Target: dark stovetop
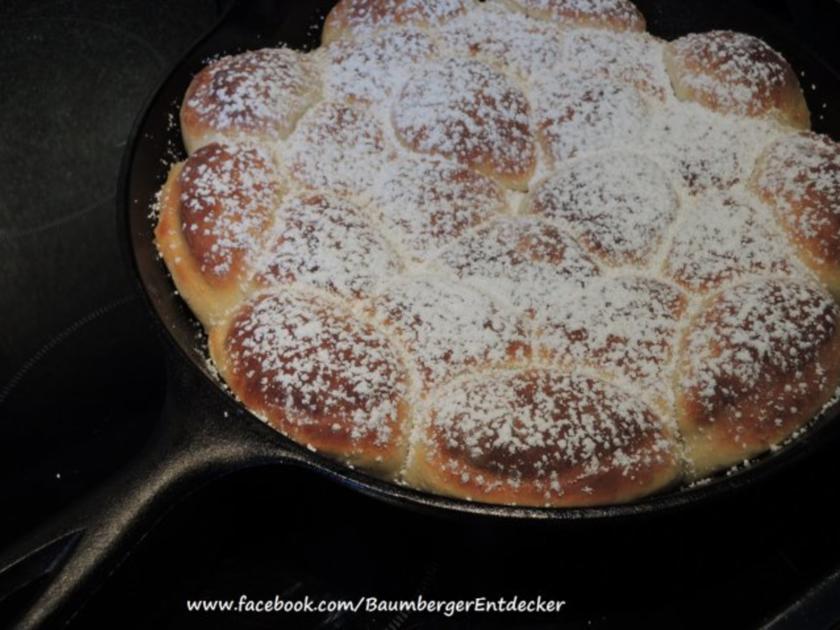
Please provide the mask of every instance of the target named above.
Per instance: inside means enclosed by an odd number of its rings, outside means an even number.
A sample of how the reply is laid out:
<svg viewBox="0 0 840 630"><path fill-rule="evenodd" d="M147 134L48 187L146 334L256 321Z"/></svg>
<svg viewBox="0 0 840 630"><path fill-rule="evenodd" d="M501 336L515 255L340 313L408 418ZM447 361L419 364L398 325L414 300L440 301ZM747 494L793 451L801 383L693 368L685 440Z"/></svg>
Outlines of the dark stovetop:
<svg viewBox="0 0 840 630"><path fill-rule="evenodd" d="M840 565L835 486L840 479L840 461L827 451L780 479L710 509L656 521L555 531L535 527L492 529L479 522L454 523L396 510L297 469L266 469L237 474L204 489L173 510L79 616L72 627L170 628L211 627L415 628L420 627L552 627L558 619L566 628L706 627L726 616L722 627L756 627ZM80 2L8 0L0 6L0 311L0 547L71 502L123 463L145 440L163 398L163 353L142 306L129 287L114 235L114 196L119 162L132 121L142 101L167 70L215 20L220 7L213 0ZM370 616L188 615L186 598L234 598L243 593L259 597L355 598L360 596L461 599L475 595L559 598L568 602L560 617L516 616L434 618L386 613ZM798 30L840 68L840 54L830 47L840 11L833 0L754 2ZM0 626L12 611L0 609Z"/></svg>

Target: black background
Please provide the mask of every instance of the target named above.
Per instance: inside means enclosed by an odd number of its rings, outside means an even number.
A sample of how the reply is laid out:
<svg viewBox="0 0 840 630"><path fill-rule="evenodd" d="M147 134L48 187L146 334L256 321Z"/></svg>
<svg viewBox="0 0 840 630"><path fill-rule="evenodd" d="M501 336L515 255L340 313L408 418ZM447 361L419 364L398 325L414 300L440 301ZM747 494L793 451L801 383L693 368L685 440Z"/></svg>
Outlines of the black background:
<svg viewBox="0 0 840 630"><path fill-rule="evenodd" d="M840 563L836 506L840 466L830 448L781 479L707 510L650 522L558 530L535 527L497 528L478 521L454 524L382 505L297 469L264 469L234 475L194 495L167 516L73 623L74 627L166 628L229 627L413 628L418 627L655 627L753 627L772 616ZM224 4L210 0L85 2L8 0L0 5L0 548L26 532L114 471L143 444L161 405L163 390L163 352L145 310L130 287L115 237L114 204L118 168L130 127L144 99L191 44L215 22ZM244 592L254 597L356 598L362 596L443 598L537 596L568 601L562 614L550 617L510 615L446 619L413 615L205 616L185 613L186 598L236 598ZM840 53L834 41L840 29L840 7L832 0L806 2L754 2L840 66ZM0 610L0 627L14 610Z"/></svg>

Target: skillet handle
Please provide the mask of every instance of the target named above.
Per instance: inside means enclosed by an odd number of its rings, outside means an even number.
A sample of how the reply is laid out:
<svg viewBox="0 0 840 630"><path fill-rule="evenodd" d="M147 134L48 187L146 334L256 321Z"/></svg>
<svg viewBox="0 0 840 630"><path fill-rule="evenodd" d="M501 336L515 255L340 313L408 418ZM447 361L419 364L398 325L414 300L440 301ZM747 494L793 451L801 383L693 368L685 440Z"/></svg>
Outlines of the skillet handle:
<svg viewBox="0 0 840 630"><path fill-rule="evenodd" d="M46 583L13 627L24 629L62 626L67 624L94 592L121 563L132 549L177 501L212 479L239 469L268 463L296 461L298 457L279 448L276 433L266 426L236 416L240 414L222 393L204 383L194 367L175 363L173 358L168 365L168 390L161 418L151 441L134 460L103 485L23 540L0 554L0 603L43 576Z"/></svg>

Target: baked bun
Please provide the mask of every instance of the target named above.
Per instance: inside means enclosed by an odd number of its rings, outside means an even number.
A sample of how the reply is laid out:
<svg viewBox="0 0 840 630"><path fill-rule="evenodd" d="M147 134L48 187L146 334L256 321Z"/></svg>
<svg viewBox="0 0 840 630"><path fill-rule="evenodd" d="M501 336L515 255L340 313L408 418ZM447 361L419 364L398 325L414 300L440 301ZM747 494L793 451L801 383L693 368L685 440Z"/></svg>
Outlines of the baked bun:
<svg viewBox="0 0 840 630"><path fill-rule="evenodd" d="M406 79L412 67L436 53L436 45L429 34L415 28L404 28L383 31L361 40L342 40L329 47L325 53L327 61L324 73L324 87L327 98L368 104L377 103L391 96Z"/></svg>
<svg viewBox="0 0 840 630"><path fill-rule="evenodd" d="M772 275L792 275L795 270L794 258L781 237L768 226L767 217L751 208L732 201L716 198L705 198L697 208L678 225L664 262L663 273L684 288L700 293L716 289L724 285L753 276Z"/></svg>
<svg viewBox="0 0 840 630"><path fill-rule="evenodd" d="M637 390L643 398L667 414L671 400L671 391L668 381L677 331L688 305L688 297L675 286L653 278L634 275L603 278L591 282L574 297L541 314L536 323L535 345L540 356L546 362L570 369L584 365L609 375L612 380L623 381L628 390Z"/></svg>
<svg viewBox="0 0 840 630"><path fill-rule="evenodd" d="M608 30L577 29L563 34L563 59L570 71L579 76L621 83L633 87L643 95L658 102L665 101L671 93L671 86L663 61L663 53L665 42L647 34L627 33L615 33Z"/></svg>
<svg viewBox="0 0 840 630"><path fill-rule="evenodd" d="M244 145L223 145L215 143L200 148L185 161L172 167L159 199L159 218L155 233L157 245L182 295L198 318L207 326L221 317L245 295L251 271L250 258L260 247L260 239L271 224L274 210L279 201L281 189L271 156L259 147Z"/></svg>
<svg viewBox="0 0 840 630"><path fill-rule="evenodd" d="M502 297L513 305L519 312L533 314L540 310L551 308L555 303L568 300L573 290L582 286L590 279L599 275L601 270L572 238L550 223L534 217L504 217L485 224L440 253L438 264L444 269L465 281Z"/></svg>
<svg viewBox="0 0 840 630"><path fill-rule="evenodd" d="M790 127L808 126L808 113L795 76L785 60L758 39L725 31L690 35L669 43L644 32L645 20L629 0L340 0L327 17L320 48L306 53L270 48L217 59L196 76L184 100L180 119L190 158L174 166L159 198L156 243L179 289L209 334L211 355L220 375L243 405L298 442L401 483L469 500L527 505L572 506L626 502L758 456L786 439L840 396L840 344L837 333L840 292L840 144Z"/></svg>
<svg viewBox="0 0 840 630"><path fill-rule="evenodd" d="M497 4L483 3L476 8L449 21L440 28L438 36L450 54L455 57L472 57L497 68L524 82L528 82L545 74L546 68L556 67L564 61L563 38L559 30L552 25L533 20L522 14L514 13Z"/></svg>
<svg viewBox="0 0 840 630"><path fill-rule="evenodd" d="M503 74L478 61L450 58L422 66L414 71L393 103L391 118L396 135L410 149L419 153L434 154L453 159L515 189L525 189L536 165L536 153L529 123L530 108L527 99L518 87Z"/></svg>
<svg viewBox="0 0 840 630"><path fill-rule="evenodd" d="M807 129L810 125L810 114L795 73L783 56L756 37L730 31L712 31L687 35L672 42L666 47L665 62L677 97L683 100L696 102L715 111L753 117L770 115L793 127Z"/></svg>
<svg viewBox="0 0 840 630"><path fill-rule="evenodd" d="M512 309L492 296L448 278L434 275L420 275L412 277L404 277L383 287L372 300L370 308L372 318L384 329L390 331L413 359L426 394L428 388L451 379L469 368L514 365L530 357L530 340L523 322Z"/></svg>
<svg viewBox="0 0 840 630"><path fill-rule="evenodd" d="M327 45L342 37L349 36L369 36L374 30L409 25L435 27L464 12L473 4L473 0L366 0L341 0L332 8L325 21L321 38L322 44Z"/></svg>
<svg viewBox="0 0 840 630"><path fill-rule="evenodd" d="M639 142L648 123L648 109L639 92L631 87L594 78L589 79L569 75L556 77L551 76L535 81L532 90L536 131L542 149L549 161L557 163L582 154L613 147L631 147Z"/></svg>
<svg viewBox="0 0 840 630"><path fill-rule="evenodd" d="M346 307L319 294L286 289L281 293L261 294L244 303L230 318L210 330L210 351L217 368L236 396L278 430L298 442L356 465L392 476L402 465L406 443L405 427L410 417L409 395L410 381L398 352L379 330L354 316Z"/></svg>
<svg viewBox="0 0 840 630"><path fill-rule="evenodd" d="M646 27L644 16L630 0L505 0L509 5L518 7L531 17L554 22L567 27L599 28L617 31L644 31Z"/></svg>
<svg viewBox="0 0 840 630"><path fill-rule="evenodd" d="M524 207L524 211L548 219L576 237L577 241L594 257L607 265L645 264L659 247L668 230L677 217L680 200L666 173L656 163L645 156L628 152L615 152L584 158L559 165L553 174L536 184Z"/></svg>
<svg viewBox="0 0 840 630"><path fill-rule="evenodd" d="M765 119L741 118L717 114L694 103L671 103L665 105L651 121L651 125L642 142L642 149L663 166L688 195L700 198L709 194L725 194L746 184L751 177L754 164L764 146L784 132L777 124Z"/></svg>
<svg viewBox="0 0 840 630"><path fill-rule="evenodd" d="M663 488L680 478L681 466L673 439L654 411L614 386L595 377L545 369L479 372L451 384L432 397L418 428L420 434L412 448L405 477L412 484L435 492L482 502L543 506L595 505L625 502Z"/></svg>
<svg viewBox="0 0 840 630"><path fill-rule="evenodd" d="M768 146L760 158L751 182L753 190L773 210L775 217L803 260L829 288L836 297L840 297L840 145L826 137L811 133L785 136Z"/></svg>
<svg viewBox="0 0 840 630"><path fill-rule="evenodd" d="M687 452L696 476L740 462L781 442L813 417L833 394L840 379L840 308L824 290L801 280L759 279L727 288L709 298L686 330L681 341L675 383L677 417Z"/></svg>
<svg viewBox="0 0 840 630"><path fill-rule="evenodd" d="M262 249L252 255L255 286L264 289L294 284L311 286L349 298L359 298L370 295L379 282L402 271L402 261L380 232L359 209L348 202L320 194L300 194L285 199L275 211L272 229L266 235Z"/></svg>
<svg viewBox="0 0 840 630"><path fill-rule="evenodd" d="M393 157L387 145L381 123L365 109L334 101L323 101L308 111L300 121L286 148L287 167L292 178L299 184L309 189L357 199L364 198L365 192L372 186L376 175Z"/></svg>
<svg viewBox="0 0 840 630"><path fill-rule="evenodd" d="M370 210L392 239L398 243L402 254L417 262L435 260L440 249L450 245L471 228L478 226L497 214L509 210L504 191L495 181L463 166L436 156L405 156L389 165L382 172L372 190Z"/></svg>
<svg viewBox="0 0 840 630"><path fill-rule="evenodd" d="M269 142L288 137L300 116L319 98L320 80L315 66L305 54L286 48L267 48L221 58L208 65L195 76L186 93L180 112L180 119L183 142L189 153L213 141L229 142L244 139Z"/></svg>

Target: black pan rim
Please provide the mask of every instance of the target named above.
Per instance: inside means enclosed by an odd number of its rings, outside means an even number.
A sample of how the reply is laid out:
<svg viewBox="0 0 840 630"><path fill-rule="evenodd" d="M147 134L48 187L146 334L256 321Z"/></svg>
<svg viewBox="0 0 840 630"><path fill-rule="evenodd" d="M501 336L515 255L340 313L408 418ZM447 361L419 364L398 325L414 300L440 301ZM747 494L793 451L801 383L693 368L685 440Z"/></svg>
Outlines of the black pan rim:
<svg viewBox="0 0 840 630"><path fill-rule="evenodd" d="M775 451L767 452L736 468L720 472L699 482L678 485L632 502L592 507L536 507L483 503L433 494L374 476L312 451L276 431L277 447L290 455L291 462L313 470L366 495L405 507L445 515L462 515L513 521L600 521L655 516L673 513L730 496L739 490L770 478L781 470L798 462L822 446L815 438L840 425L840 402L836 402L804 426L804 434L790 439ZM202 368L175 336L161 314L143 278L132 236L133 203L131 197L130 182L137 150L143 140L147 120L161 99L165 87L179 74L186 71L188 60L204 45L209 43L230 18L232 5L208 32L197 41L168 71L144 103L132 126L120 166L117 187L117 237L133 285L170 352L174 352L187 369L199 372L203 386L219 391L229 404L248 417L249 422L265 423L238 401L225 387ZM787 34L803 53L840 81L840 74L795 37ZM147 208L141 220L149 221Z"/></svg>

